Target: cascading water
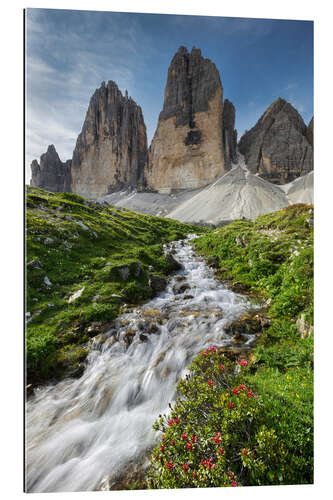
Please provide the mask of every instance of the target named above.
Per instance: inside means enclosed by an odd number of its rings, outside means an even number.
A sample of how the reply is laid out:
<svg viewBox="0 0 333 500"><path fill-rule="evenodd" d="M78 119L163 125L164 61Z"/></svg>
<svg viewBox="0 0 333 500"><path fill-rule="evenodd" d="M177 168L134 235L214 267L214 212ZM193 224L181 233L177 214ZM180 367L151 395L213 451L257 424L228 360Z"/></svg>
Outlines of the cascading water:
<svg viewBox="0 0 333 500"><path fill-rule="evenodd" d="M155 444L157 437L152 425L157 416L168 411L168 403L174 401L176 383L186 372L186 368L197 353L211 345L222 346L232 344L232 339L223 332L225 324L238 318L253 306L245 297L231 292L215 279L213 272L206 264L204 260L193 253L190 241L173 242L176 259L185 267L170 279L166 290L148 303L122 315L118 320L116 329L92 342L92 350L88 356L86 369L80 379L70 379L38 389L26 405L26 470L28 491L37 492L99 490L106 478L111 488L126 465L134 461ZM253 342L255 336L247 336L245 348Z"/></svg>

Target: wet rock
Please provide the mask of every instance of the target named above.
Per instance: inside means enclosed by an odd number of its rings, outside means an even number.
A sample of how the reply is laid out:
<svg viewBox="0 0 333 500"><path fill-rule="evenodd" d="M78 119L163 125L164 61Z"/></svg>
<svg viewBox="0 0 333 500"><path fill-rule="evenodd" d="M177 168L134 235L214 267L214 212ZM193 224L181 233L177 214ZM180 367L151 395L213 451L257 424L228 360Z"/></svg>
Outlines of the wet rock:
<svg viewBox="0 0 333 500"><path fill-rule="evenodd" d="M175 259L171 253L167 253L165 256L165 258L168 264L171 271L175 271L179 270L183 268L182 264L181 264Z"/></svg>
<svg viewBox="0 0 333 500"><path fill-rule="evenodd" d="M124 334L123 339L128 347L129 346L130 346L133 341L136 334L136 331L134 330L129 330Z"/></svg>
<svg viewBox="0 0 333 500"><path fill-rule="evenodd" d="M167 284L167 280L164 278L154 275L150 274L149 277L149 287L152 288L153 291L157 293L161 292L166 288Z"/></svg>
<svg viewBox="0 0 333 500"><path fill-rule="evenodd" d="M261 332L263 328L269 325L270 320L258 314L247 314L241 318L225 326L225 332L229 335L235 336L241 334L250 334L252 335Z"/></svg>
<svg viewBox="0 0 333 500"><path fill-rule="evenodd" d="M150 323L147 329L147 332L151 334L159 333L160 331L159 327L155 324L154 323Z"/></svg>
<svg viewBox="0 0 333 500"><path fill-rule="evenodd" d="M143 334L142 332L139 336L139 339L143 342L147 341L148 339L147 335Z"/></svg>
<svg viewBox="0 0 333 500"><path fill-rule="evenodd" d="M249 289L247 285L244 284L237 281L230 283L230 288L236 293L244 294L248 292Z"/></svg>
<svg viewBox="0 0 333 500"><path fill-rule="evenodd" d="M106 330L106 324L102 322L93 322L87 327L86 332L91 337L103 332Z"/></svg>
<svg viewBox="0 0 333 500"><path fill-rule="evenodd" d="M181 283L183 284L178 284L174 285L172 289L175 294L181 294L185 292L186 290L190 289L190 285L187 283Z"/></svg>
<svg viewBox="0 0 333 500"><path fill-rule="evenodd" d="M32 260L28 263L27 264L27 268L30 269L42 269L42 263L38 260Z"/></svg>
<svg viewBox="0 0 333 500"><path fill-rule="evenodd" d="M181 276L176 276L174 279L179 282L180 281L184 281L186 279L184 275L179 275Z"/></svg>
<svg viewBox="0 0 333 500"><path fill-rule="evenodd" d="M91 340L93 348L98 349L104 344L108 337L106 334L102 333L101 333L92 338L92 340Z"/></svg>
<svg viewBox="0 0 333 500"><path fill-rule="evenodd" d="M33 394L34 388L33 384L28 384L26 387L26 396L29 396Z"/></svg>
<svg viewBox="0 0 333 500"><path fill-rule="evenodd" d="M219 258L216 256L212 256L214 257L210 257L207 261L207 265L216 269L219 267Z"/></svg>
<svg viewBox="0 0 333 500"><path fill-rule="evenodd" d="M187 295L184 295L183 299L186 300L190 300L194 298L194 296L190 294L185 294Z"/></svg>
<svg viewBox="0 0 333 500"><path fill-rule="evenodd" d="M247 339L246 338L243 334L239 333L237 333L233 336L233 340L232 340L234 344L240 344L244 343Z"/></svg>
<svg viewBox="0 0 333 500"><path fill-rule="evenodd" d="M162 324L166 321L166 318L164 314L158 309L147 309L142 312L142 316L149 322L153 320L154 321L161 325Z"/></svg>

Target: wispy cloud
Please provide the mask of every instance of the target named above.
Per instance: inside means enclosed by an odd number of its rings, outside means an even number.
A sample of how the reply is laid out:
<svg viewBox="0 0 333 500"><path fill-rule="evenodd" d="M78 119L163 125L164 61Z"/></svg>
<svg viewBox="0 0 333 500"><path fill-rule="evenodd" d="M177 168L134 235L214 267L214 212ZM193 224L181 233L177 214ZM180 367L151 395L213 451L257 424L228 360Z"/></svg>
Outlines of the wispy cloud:
<svg viewBox="0 0 333 500"><path fill-rule="evenodd" d="M81 129L91 95L103 80L113 79L124 93L126 88L135 100L136 87L135 74L145 71L146 59L154 46L133 17L128 19L109 13L74 11L67 11L65 15L61 15L61 11L52 11L33 9L27 10L26 97L26 162L27 182L30 177L30 163L35 158L39 158L49 144L54 143L62 161L71 158L76 138Z"/></svg>

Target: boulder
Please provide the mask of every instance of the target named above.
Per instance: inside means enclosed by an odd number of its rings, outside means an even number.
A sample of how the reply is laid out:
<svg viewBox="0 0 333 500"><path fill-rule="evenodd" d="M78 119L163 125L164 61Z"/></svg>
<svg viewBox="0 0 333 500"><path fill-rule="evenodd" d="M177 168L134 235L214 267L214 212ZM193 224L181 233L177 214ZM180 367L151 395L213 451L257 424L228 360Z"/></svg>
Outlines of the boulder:
<svg viewBox="0 0 333 500"><path fill-rule="evenodd" d="M168 253L165 256L166 261L167 261L170 271L176 271L182 269L184 269L183 268L182 264L177 261L173 256L172 254Z"/></svg>
<svg viewBox="0 0 333 500"><path fill-rule="evenodd" d="M167 280L164 278L154 275L150 274L149 277L149 287L152 288L153 291L157 293L161 292L165 289L167 284Z"/></svg>

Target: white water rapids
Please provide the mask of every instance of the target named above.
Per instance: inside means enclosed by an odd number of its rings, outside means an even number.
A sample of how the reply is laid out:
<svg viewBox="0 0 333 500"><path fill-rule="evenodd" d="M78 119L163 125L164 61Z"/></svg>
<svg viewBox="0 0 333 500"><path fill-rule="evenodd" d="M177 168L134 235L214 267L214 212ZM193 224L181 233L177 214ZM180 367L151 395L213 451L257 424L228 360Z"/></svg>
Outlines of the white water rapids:
<svg viewBox="0 0 333 500"><path fill-rule="evenodd" d="M168 411L168 404L176 399L175 387L177 382L186 372L186 368L197 353L213 344L217 346L232 345L232 338L223 331L226 323L238 318L253 306L245 297L232 292L214 278L214 274L202 258L195 256L189 241L172 243L176 258L185 267L170 278L166 290L148 303L122 315L117 322L117 329L106 335L104 342L92 342L92 350L88 356L86 369L80 379L67 379L56 384L38 388L26 404L26 478L27 490L35 492L77 491L101 489L104 480L112 487L124 466L133 461L154 445L158 437L151 427L157 416ZM142 336L142 324L152 316L160 331ZM134 339L128 348L123 338L130 329L135 332ZM172 289L185 283L189 288L176 294ZM248 336L245 347L253 342L255 336ZM112 344L112 335L116 335L118 341Z"/></svg>

